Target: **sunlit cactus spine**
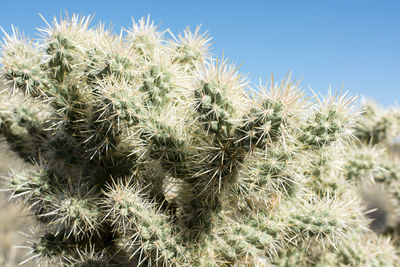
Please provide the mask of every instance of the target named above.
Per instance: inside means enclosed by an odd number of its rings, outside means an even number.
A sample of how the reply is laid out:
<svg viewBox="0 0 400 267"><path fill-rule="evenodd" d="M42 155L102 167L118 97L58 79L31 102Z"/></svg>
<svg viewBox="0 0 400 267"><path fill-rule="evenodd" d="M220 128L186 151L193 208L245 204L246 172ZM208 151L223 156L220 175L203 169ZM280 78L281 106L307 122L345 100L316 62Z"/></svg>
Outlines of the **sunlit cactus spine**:
<svg viewBox="0 0 400 267"><path fill-rule="evenodd" d="M350 261L340 255L343 242L358 242L371 233L353 179L345 165L345 160L330 160L335 154L353 146L356 112L354 106L355 98L347 94L308 97L289 76L280 81L252 88L248 79L228 60L213 58L209 52L210 37L198 28L193 33L188 29L176 37L168 31L160 31L149 18L133 22L133 26L117 35L100 24L96 27L88 27L92 18L73 16L47 23L38 40L29 40L14 29L12 34L5 34L1 48L1 81L5 90L11 93L11 101L0 101L0 132L19 155L35 166L33 171L13 171L8 178L12 198L24 202L38 218L38 224L29 245L31 250L27 260L35 258L69 266L248 266L281 265L292 261L288 256L297 255L299 264L307 261L322 251L327 255L320 264L346 264ZM389 241L384 251L374 242L367 249L388 257L379 259L389 266L399 261ZM364 250L358 262L379 261Z"/></svg>

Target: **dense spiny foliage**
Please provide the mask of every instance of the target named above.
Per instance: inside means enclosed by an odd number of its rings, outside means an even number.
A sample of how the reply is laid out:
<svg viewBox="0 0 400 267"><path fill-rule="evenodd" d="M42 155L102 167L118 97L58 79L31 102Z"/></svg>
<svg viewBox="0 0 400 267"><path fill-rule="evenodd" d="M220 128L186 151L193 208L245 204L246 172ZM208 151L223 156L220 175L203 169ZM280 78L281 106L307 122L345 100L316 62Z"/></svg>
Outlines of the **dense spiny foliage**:
<svg viewBox="0 0 400 267"><path fill-rule="evenodd" d="M379 188L380 193L385 195L379 200L384 203L375 205L383 211L382 225L376 230L392 237L397 246L400 246L399 238L400 236L400 163L399 159L400 153L399 149L400 139L400 110L397 108L390 108L384 109L378 106L374 102L368 101L364 103L363 113L359 119L356 129L356 135L360 141L357 149L348 152L346 158L345 172L348 179L354 183L362 185L367 196L372 194L368 192L371 184Z"/></svg>
<svg viewBox="0 0 400 267"><path fill-rule="evenodd" d="M356 124L357 114L353 104L354 98L347 94L308 98L289 77L280 82L252 89L247 79L229 62L211 57L208 50L210 38L197 30L193 33L188 29L177 37L167 38L168 31L161 32L149 20L141 19L117 36L101 24L94 28L89 27L90 19L73 16L53 23L41 31L42 38L30 41L14 30L12 35L5 35L1 48L1 83L13 96L2 96L0 111L0 130L11 146L20 156L36 165L35 171L12 173L9 178L12 197L23 201L36 215L38 222L30 247L32 258L72 266L214 266L219 265L252 266L278 265L285 266L316 265L391 266L397 264L398 258L390 241L377 236L368 229L369 222L357 193L356 181L370 177L374 179L382 168L375 168L374 155L360 153L346 161L355 145L355 135L375 141L387 134L379 124L370 126L367 122Z"/></svg>

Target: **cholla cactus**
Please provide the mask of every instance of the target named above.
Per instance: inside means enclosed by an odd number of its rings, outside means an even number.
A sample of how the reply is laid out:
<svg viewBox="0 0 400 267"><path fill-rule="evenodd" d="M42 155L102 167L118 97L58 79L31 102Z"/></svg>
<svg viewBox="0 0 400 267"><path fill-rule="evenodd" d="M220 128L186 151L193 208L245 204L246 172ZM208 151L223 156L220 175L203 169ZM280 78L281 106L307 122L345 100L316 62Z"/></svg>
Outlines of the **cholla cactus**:
<svg viewBox="0 0 400 267"><path fill-rule="evenodd" d="M356 135L361 141L372 144L376 144L386 142L390 142L400 134L400 112L398 108L384 109L380 107L375 103L371 101L364 101L363 107L364 107L362 115L359 120L356 129Z"/></svg>
<svg viewBox="0 0 400 267"><path fill-rule="evenodd" d="M375 231L389 234L398 247L399 224L400 206L399 190L400 176L400 172L398 156L393 148L397 144L400 131L399 125L400 111L396 108L391 108L383 109L373 102L369 101L364 101L363 106L363 110L357 122L355 135L359 138L356 148L352 147L347 148L342 157L344 160L344 170L346 178L350 183L360 186L363 195L369 206L378 210L368 215L376 220L371 224Z"/></svg>
<svg viewBox="0 0 400 267"><path fill-rule="evenodd" d="M355 98L345 94L308 99L290 77L252 90L247 79L228 60L211 58L208 51L210 38L198 29L193 33L188 29L181 35L168 39L148 18L134 22L132 27L116 36L102 26L89 28L90 18L74 16L55 21L41 32L43 38L29 41L15 30L12 35L5 35L1 51L1 81L6 90L23 102L3 101L0 110L0 130L12 147L20 156L36 165L35 171L10 173L9 182L11 198L20 200L33 210L40 223L30 244L32 257L72 266L122 266L143 265L181 266L252 265L285 264L294 253L301 263L318 250L327 254L325 261L331 265L370 262L392 266L399 261L389 241L382 249L376 241L365 247L356 247L360 252L356 260L342 255L342 251L348 251L371 234L351 176L343 168L345 161L331 160L337 152L352 146L354 124L356 115L353 104Z"/></svg>

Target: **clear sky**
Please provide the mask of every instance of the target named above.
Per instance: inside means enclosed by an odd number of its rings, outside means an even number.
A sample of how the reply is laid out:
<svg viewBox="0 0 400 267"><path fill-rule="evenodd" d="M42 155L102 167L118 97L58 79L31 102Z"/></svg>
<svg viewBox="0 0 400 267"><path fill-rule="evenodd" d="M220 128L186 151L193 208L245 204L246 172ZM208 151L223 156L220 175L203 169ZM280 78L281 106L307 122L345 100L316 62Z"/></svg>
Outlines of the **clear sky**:
<svg viewBox="0 0 400 267"><path fill-rule="evenodd" d="M194 28L199 24L213 36L212 52L217 56L223 55L242 67L239 69L250 77L254 84L259 84L260 77L265 83L273 72L276 78L282 78L290 70L296 79L302 79L301 85L304 90L309 87L324 94L330 86L335 90L343 89L375 99L382 105L390 105L400 101L400 0L318 0L266 1L237 0L223 1L216 0L180 1L166 0L162 1L86 0L45 1L37 0L0 0L0 25L8 32L12 24L23 30L29 36L35 37L35 28L46 26L38 14L41 13L48 21L65 10L69 13L94 14L93 26L98 21L111 22L117 31L122 26L131 27L131 18L137 19L149 14L162 29L170 28L174 33L178 33L188 25Z"/></svg>

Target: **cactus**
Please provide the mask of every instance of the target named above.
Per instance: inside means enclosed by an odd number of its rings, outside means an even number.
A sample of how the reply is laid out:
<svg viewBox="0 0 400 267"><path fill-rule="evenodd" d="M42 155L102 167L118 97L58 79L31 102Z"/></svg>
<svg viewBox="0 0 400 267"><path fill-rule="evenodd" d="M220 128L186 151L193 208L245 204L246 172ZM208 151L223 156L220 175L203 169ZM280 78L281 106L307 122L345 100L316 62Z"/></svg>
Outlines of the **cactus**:
<svg viewBox="0 0 400 267"><path fill-rule="evenodd" d="M74 16L54 21L41 31L42 39L29 40L14 29L11 35L6 34L1 45L0 75L3 86L17 101L0 101L0 133L5 136L12 149L36 167L32 171L12 172L8 178L11 198L21 201L33 211L39 221L30 243L32 258L72 266L184 266L253 265L284 264L293 261L310 263L315 252L324 251L324 264L373 263L398 264L398 257L390 242L385 243L386 248L379 248L381 241L372 241L367 248L353 247L372 234L368 227L369 222L356 191L354 168L376 175L374 166L337 160L334 154L352 149L356 126L355 98L348 94L308 97L290 77L253 89L248 79L228 60L213 58L209 52L209 36L198 28L192 33L189 28L177 37L168 38L148 19L140 19L122 34L116 36L101 25L89 27L90 18ZM354 260L352 254L354 249L361 251Z"/></svg>
<svg viewBox="0 0 400 267"><path fill-rule="evenodd" d="M399 156L396 146L398 144L400 132L400 111L397 107L383 108L372 101L364 101L362 114L358 121L355 134L359 137L358 148L352 151L349 150L344 157L347 158L348 177L356 184L362 185L364 193L370 206L378 208L376 221L372 225L377 225L376 230L388 236L393 240L397 247L399 247L399 227L400 223L399 219L400 211L399 184L400 179ZM377 197L372 195L375 190L385 195L385 198ZM369 216L374 217L373 213Z"/></svg>
<svg viewBox="0 0 400 267"><path fill-rule="evenodd" d="M359 120L356 127L356 136L363 142L371 144L377 144L386 142L390 142L392 139L397 137L400 133L400 112L397 108L385 109L382 108L372 101L364 101L363 106L363 110L362 115Z"/></svg>

